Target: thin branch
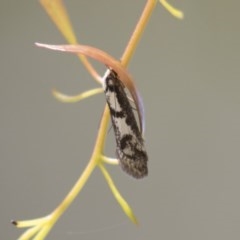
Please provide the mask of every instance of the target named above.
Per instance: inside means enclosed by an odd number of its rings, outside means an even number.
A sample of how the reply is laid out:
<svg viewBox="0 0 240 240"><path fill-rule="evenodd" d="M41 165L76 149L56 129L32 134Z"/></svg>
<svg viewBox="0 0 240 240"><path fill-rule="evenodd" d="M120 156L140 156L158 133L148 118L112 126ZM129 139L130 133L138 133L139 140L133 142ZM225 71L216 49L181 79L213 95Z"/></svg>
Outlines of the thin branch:
<svg viewBox="0 0 240 240"><path fill-rule="evenodd" d="M157 3L157 1L155 0L147 0L147 2L145 6L141 16L130 39L124 52L122 56L121 61L122 65L126 67L128 64L130 60L133 55L136 48L145 29L149 19Z"/></svg>

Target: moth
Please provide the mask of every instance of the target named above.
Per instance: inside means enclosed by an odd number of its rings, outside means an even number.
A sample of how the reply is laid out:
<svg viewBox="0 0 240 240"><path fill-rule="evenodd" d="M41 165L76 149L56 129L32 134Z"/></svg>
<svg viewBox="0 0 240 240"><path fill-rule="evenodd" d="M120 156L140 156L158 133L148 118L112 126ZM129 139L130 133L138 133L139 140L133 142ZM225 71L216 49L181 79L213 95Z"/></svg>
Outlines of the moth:
<svg viewBox="0 0 240 240"><path fill-rule="evenodd" d="M144 142L143 138L133 112L133 110L125 91L125 87L114 70L110 70L110 73L106 76L104 84L104 89L107 103L109 108L116 141L116 155L120 162L121 168L130 175L136 178L142 178L148 174L148 169L147 165L148 157L145 149Z"/></svg>

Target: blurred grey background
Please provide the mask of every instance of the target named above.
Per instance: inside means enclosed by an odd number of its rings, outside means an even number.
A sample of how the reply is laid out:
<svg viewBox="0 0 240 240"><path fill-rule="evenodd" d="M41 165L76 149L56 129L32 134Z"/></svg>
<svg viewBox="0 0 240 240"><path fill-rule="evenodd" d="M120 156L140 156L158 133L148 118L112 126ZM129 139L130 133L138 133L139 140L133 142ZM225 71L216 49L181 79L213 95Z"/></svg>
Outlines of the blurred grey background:
<svg viewBox="0 0 240 240"><path fill-rule="evenodd" d="M186 18L182 21L175 20L160 4L156 7L145 33L129 66L131 72L144 99L146 111L146 141L149 157L149 176L145 179L136 181L121 171L120 167L107 166L118 188L133 209L140 222L140 226L134 226L124 214L113 197L100 171L96 169L79 196L53 229L47 239L117 239L212 240L239 239L240 235L240 82L240 62L239 1L175 1L170 3L183 10ZM66 42L37 1L27 1L1 0L0 5L0 107L1 114L0 137L1 166L0 171L0 239L17 239L23 231L10 225L10 219L29 219L44 216L52 211L69 191L85 167L91 155L100 119L105 103L104 95L100 94L96 96L75 104L64 104L57 101L51 94L51 90L55 88L64 93L73 95L98 86L92 79L75 56L38 48L33 45L35 41L60 45ZM80 42L100 48L119 59L125 47L145 4L146 0L130 1L88 1L66 0L66 5L76 33ZM106 152L109 156L114 156L115 146L112 129L108 136Z"/></svg>

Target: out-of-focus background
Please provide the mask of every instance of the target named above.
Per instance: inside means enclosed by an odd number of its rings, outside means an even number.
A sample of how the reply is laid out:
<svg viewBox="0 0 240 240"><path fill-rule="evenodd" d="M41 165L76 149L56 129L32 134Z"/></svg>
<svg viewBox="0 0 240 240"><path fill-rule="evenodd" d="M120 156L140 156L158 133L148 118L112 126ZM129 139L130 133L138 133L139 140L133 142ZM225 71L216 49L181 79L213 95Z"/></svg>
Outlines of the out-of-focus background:
<svg viewBox="0 0 240 240"><path fill-rule="evenodd" d="M140 222L140 226L134 226L124 214L113 197L100 171L96 169L80 195L52 230L47 239L117 239L211 240L239 239L240 235L240 80L240 28L239 1L184 1L170 1L175 6L183 10L186 18L182 21L175 19L159 4L153 14L145 33L129 66L129 70L134 78L144 100L146 112L146 143L149 156L149 176L145 179L137 181L128 176L119 167L107 166L121 193L132 207ZM64 104L57 101L51 94L51 90L55 88L67 94L73 95L98 86L92 79L75 56L34 47L35 41L54 44L62 44L66 42L37 1L27 1L1 0L0 5L0 133L0 239L16 239L23 232L10 224L11 219L30 219L43 216L51 212L69 191L85 167L90 157L94 144L100 119L105 103L105 95L101 94L75 104ZM87 1L67 0L66 5L76 33L81 43L98 47L119 58L123 51L145 4L146 0L130 1ZM112 129L110 130L106 150L107 155L114 157L115 145ZM103 74L104 68L97 66Z"/></svg>

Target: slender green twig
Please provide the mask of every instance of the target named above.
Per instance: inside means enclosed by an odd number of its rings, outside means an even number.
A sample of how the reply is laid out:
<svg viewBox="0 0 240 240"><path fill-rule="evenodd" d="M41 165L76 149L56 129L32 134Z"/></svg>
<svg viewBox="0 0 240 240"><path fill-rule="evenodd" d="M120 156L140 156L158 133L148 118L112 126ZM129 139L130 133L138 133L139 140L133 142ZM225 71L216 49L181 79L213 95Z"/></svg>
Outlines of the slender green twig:
<svg viewBox="0 0 240 240"><path fill-rule="evenodd" d="M96 140L95 145L91 158L83 172L71 190L55 210L50 214L42 218L24 221L12 221L18 228L31 227L18 239L23 240L31 239L40 240L44 239L60 217L72 203L83 187L92 173L96 166L99 166L114 196L126 214L133 222L137 223L137 220L128 204L127 203L118 191L111 177L107 171L104 165L106 163L116 164L118 162L103 155L107 129L110 117L108 106L106 104L105 106ZM70 44L77 44L77 41L72 29L71 24L61 0L40 0L50 16ZM156 0L147 0L147 1L141 16L123 54L121 60L121 64L125 67L127 66L134 52L157 2ZM75 102L82 99L97 93L101 92L101 89L96 89L76 96L68 96L55 91L54 94L60 100L66 102ZM88 70L96 80L100 81L99 76L95 70L85 57L79 54L80 59ZM177 11L173 8L164 0L159 1L170 11Z"/></svg>

